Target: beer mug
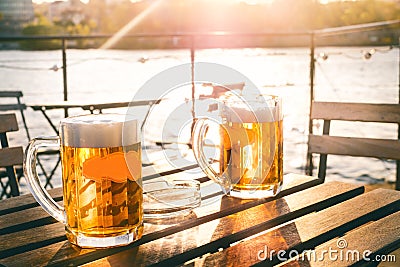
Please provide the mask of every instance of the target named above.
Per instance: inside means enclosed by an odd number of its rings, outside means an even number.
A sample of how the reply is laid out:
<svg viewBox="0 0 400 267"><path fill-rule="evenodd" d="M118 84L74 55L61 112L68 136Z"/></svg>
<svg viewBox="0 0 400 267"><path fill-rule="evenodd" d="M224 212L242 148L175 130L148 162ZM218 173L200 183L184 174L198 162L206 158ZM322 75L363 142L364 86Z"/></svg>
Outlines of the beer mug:
<svg viewBox="0 0 400 267"><path fill-rule="evenodd" d="M277 195L281 189L283 181L283 127L282 102L280 97L267 95L262 95L249 99L244 99L236 96L218 102L218 113L215 119L201 118L197 120L193 132L193 149L196 160L203 171L213 180L220 185L224 193L234 197L243 198L262 198ZM210 160L204 153L206 140L205 136L214 124L216 120L219 130L213 133L219 137L217 141L217 159Z"/></svg>
<svg viewBox="0 0 400 267"><path fill-rule="evenodd" d="M66 236L71 243L83 247L110 247L128 244L142 237L143 227L143 202L141 164L141 145L138 133L137 120L129 119L123 114L95 114L70 117L61 120L59 131L59 136L34 138L28 145L24 162L24 170L30 191L38 203L52 216L59 221L65 224ZM62 169L63 199L63 207L54 201L40 184L36 169L36 160L38 149L56 147L60 149Z"/></svg>

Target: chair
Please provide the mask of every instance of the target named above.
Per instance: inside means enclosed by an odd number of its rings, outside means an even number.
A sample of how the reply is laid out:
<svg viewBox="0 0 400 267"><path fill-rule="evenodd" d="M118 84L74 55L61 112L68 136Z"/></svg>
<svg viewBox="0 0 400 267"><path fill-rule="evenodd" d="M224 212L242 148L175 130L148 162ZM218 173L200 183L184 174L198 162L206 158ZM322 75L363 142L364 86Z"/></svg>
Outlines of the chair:
<svg viewBox="0 0 400 267"><path fill-rule="evenodd" d="M323 135L317 135L310 133L308 143L308 162L307 170L308 174L312 175L313 166L312 155L314 153L320 154L320 159L318 173L318 177L323 180L325 179L327 164L327 154L354 156L359 157L372 157L382 159L389 159L396 160L396 190L400 190L400 140L350 137L334 136L329 136L331 121L335 120L342 121L355 121L385 123L394 123L400 125L400 104L377 104L355 103L327 102L321 102L313 101L311 108L310 121L323 119Z"/></svg>
<svg viewBox="0 0 400 267"><path fill-rule="evenodd" d="M25 132L27 139L27 143L30 141L31 137L29 132L29 128L25 116L25 111L28 107L22 101L23 93L20 91L0 91L0 99L7 99L7 104L1 103L0 106L0 112L15 111L19 111L21 119ZM38 158L37 162L41 169L42 173L46 179L45 187L53 188L53 185L51 184L51 180L54 174L60 163L60 159L59 158L54 167L49 171L46 170L39 158ZM48 149L48 150L38 152L39 156L46 155L50 155L59 154L59 151L55 150ZM23 172L22 167L17 166L15 170L17 174L18 179L23 176ZM11 104L8 102L13 102Z"/></svg>
<svg viewBox="0 0 400 267"><path fill-rule="evenodd" d="M20 113L25 130L27 138L29 141L31 139L30 136L24 113L24 110L26 110L26 105L22 103L21 98L23 97L23 93L20 91L0 91L0 98L14 98L16 99L16 103L12 104L0 104L0 111L17 111L17 109Z"/></svg>
<svg viewBox="0 0 400 267"><path fill-rule="evenodd" d="M0 155L0 187L1 185L0 199L6 197L17 196L19 195L18 180L16 172L15 166L22 166L23 162L23 151L22 147L9 147L7 135L7 132L16 131L18 130L18 125L15 114L0 114L0 138L1 142ZM2 180L7 177L9 179L5 182Z"/></svg>

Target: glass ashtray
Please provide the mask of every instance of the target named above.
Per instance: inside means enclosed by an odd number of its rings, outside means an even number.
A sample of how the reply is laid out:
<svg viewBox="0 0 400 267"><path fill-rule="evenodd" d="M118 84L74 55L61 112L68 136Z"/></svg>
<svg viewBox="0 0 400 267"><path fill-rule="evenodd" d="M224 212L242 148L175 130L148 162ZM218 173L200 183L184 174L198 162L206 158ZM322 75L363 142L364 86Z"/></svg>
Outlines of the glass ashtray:
<svg viewBox="0 0 400 267"><path fill-rule="evenodd" d="M190 213L195 208L200 206L201 201L200 182L195 180L177 180L165 181L146 182L143 183L143 193L144 219L159 219L170 218L178 216L184 216Z"/></svg>

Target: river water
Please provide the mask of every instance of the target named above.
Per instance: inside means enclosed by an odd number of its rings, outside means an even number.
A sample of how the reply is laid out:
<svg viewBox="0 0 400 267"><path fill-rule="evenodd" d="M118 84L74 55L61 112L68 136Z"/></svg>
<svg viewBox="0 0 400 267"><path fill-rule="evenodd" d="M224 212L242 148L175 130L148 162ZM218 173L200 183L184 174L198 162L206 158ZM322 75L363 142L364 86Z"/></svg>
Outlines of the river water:
<svg viewBox="0 0 400 267"><path fill-rule="evenodd" d="M196 51L195 60L200 62L212 62L222 64L237 70L250 79L262 93L282 95L284 103L284 172L304 173L306 158L309 100L309 49L303 48L255 49L209 49ZM186 50L147 50L143 51L97 50L67 50L68 78L68 100L87 102L107 102L130 101L141 86L155 75L171 67L190 62L190 52ZM398 103L399 85L399 50L386 47L370 48L366 47L323 47L316 50L315 95L316 100L337 101ZM0 51L0 90L21 90L24 94L23 101L29 104L63 101L63 89L62 70L54 71L62 65L61 51ZM328 156L328 165L327 180L349 181L355 183L377 183L395 180L395 163L391 161L359 158ZM351 136L397 138L397 125L382 126L369 123L364 131L359 123L340 123L332 125L332 134L345 134ZM53 135L54 133L40 112L27 109L26 116L32 137L40 135ZM147 121L148 141L158 141L160 130L160 118L166 115L161 108L153 112ZM21 124L21 130L11 135L11 145L27 145L27 139ZM164 103L166 108L170 103L181 104L190 97L190 89L179 98L170 98ZM177 130L163 124L163 134L176 138ZM63 116L63 112L59 110L48 113L56 123ZM80 114L82 109L71 110L70 114ZM322 123L315 123L315 130L319 131ZM59 171L53 184L59 185ZM368 59L363 55L368 51L372 56ZM14 100L0 99L1 103L10 102ZM143 116L145 111L138 109L138 115ZM226 82L242 82L234 80Z"/></svg>

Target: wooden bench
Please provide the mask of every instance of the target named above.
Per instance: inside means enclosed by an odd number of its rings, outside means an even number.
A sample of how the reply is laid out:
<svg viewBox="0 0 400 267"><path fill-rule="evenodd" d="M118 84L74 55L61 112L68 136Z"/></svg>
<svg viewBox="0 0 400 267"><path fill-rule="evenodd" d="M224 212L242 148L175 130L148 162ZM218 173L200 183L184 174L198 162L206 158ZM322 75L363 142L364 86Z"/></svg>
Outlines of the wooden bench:
<svg viewBox="0 0 400 267"><path fill-rule="evenodd" d="M394 123L400 125L400 104L378 104L356 103L324 102L313 101L310 116L312 120L323 119L323 135L310 134L308 142L308 151L309 157L308 170L308 174L312 174L313 165L312 162L312 153L320 154L320 158L318 176L321 179L325 179L327 164L327 154L342 155L346 155L360 157L372 157L382 159L391 159L396 160L396 189L400 191L400 140L396 139L383 139L355 137L329 136L331 121L335 120L346 121L374 122L383 123Z"/></svg>
<svg viewBox="0 0 400 267"><path fill-rule="evenodd" d="M18 125L15 114L0 114L0 139L1 143L0 154L0 168L4 168L0 173L0 185L2 190L0 193L0 199L5 197L18 196L19 194L18 180L16 172L14 166L22 166L23 162L23 151L22 147L9 147L7 132L18 131ZM8 178L6 182L2 181L6 178Z"/></svg>

